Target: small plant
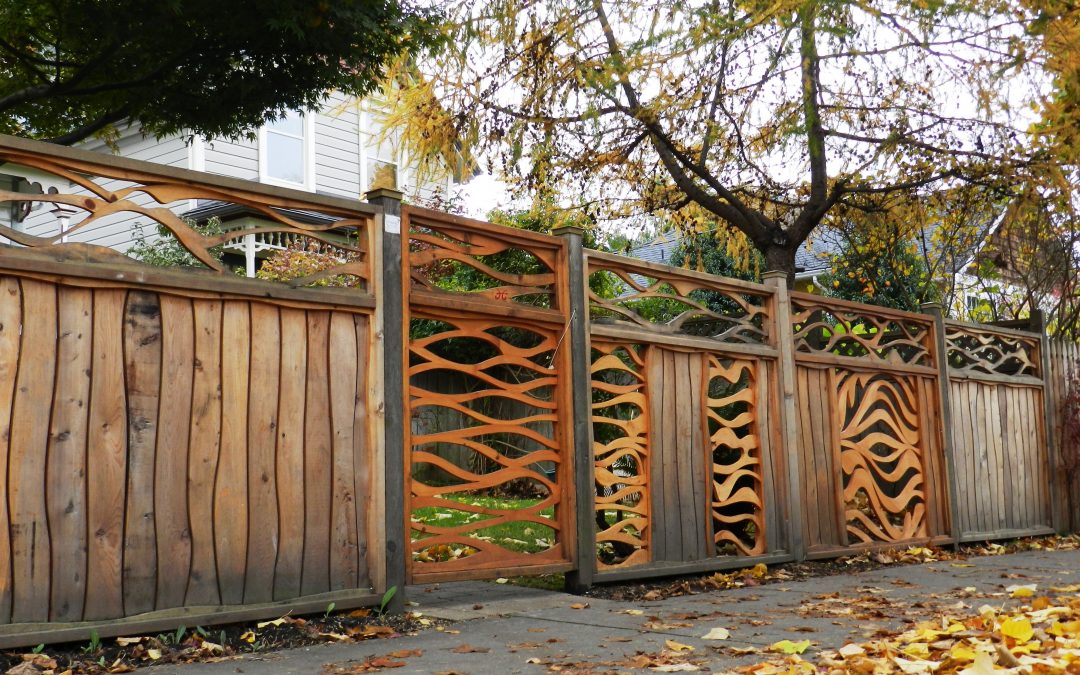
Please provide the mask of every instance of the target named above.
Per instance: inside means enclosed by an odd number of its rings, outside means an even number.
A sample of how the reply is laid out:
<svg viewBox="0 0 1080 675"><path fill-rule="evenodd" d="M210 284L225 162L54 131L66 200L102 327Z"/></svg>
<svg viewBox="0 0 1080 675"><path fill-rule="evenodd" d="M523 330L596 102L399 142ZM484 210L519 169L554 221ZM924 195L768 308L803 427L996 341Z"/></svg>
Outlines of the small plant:
<svg viewBox="0 0 1080 675"><path fill-rule="evenodd" d="M336 603L330 602L328 605L324 614L324 619L328 618L331 613L333 612L336 607Z"/></svg>
<svg viewBox="0 0 1080 675"><path fill-rule="evenodd" d="M378 614L385 614L387 607L395 596L397 591L396 585L390 587L383 595L378 610Z"/></svg>
<svg viewBox="0 0 1080 675"><path fill-rule="evenodd" d="M32 653L34 654L38 654L42 653L45 647L45 643L41 643L32 649Z"/></svg>
<svg viewBox="0 0 1080 675"><path fill-rule="evenodd" d="M100 650L101 644L99 633L95 629L91 629L89 642L86 646L82 648L82 652L86 654L92 654L97 652Z"/></svg>

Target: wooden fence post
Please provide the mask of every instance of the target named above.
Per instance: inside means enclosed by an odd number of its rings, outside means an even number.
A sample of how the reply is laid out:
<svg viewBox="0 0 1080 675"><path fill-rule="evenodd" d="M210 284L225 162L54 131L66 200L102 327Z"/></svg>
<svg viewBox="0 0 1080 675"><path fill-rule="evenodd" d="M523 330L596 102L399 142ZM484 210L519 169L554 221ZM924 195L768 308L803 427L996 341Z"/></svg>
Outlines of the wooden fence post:
<svg viewBox="0 0 1080 675"><path fill-rule="evenodd" d="M953 430L947 345L943 306L939 303L925 303L920 306L923 312L932 316L934 320L936 363L938 370L942 450L945 460L947 486L948 484L950 526L954 549L959 550L962 531L959 519L958 488L954 457L955 448L952 435Z"/></svg>
<svg viewBox="0 0 1080 675"><path fill-rule="evenodd" d="M569 592L580 593L591 588L596 571L595 534L595 484L592 452L592 401L586 289L587 285L583 244L583 229L576 227L561 227L553 231L554 235L562 237L567 243L566 275L569 294L569 330L563 343L571 349L571 384L572 388L574 507L576 524L572 535L578 540L574 549L574 570L566 574L566 588Z"/></svg>
<svg viewBox="0 0 1080 675"><path fill-rule="evenodd" d="M800 475L798 428L798 414L796 409L795 390L796 368L791 320L791 312L789 290L787 286L787 273L782 271L768 271L763 274L763 283L776 289L773 317L776 345L779 352L778 372L781 395L780 400L779 421L788 479L787 488L788 496L786 506L788 513L790 546L792 555L799 561L805 559L804 527Z"/></svg>
<svg viewBox="0 0 1080 675"><path fill-rule="evenodd" d="M376 227L380 228L374 241L381 241L381 251L371 251L372 264L381 267L380 274L372 276L377 284L376 327L382 344L381 357L376 359L376 377L382 388L382 409L375 413L383 421L382 438L383 465L382 470L383 492L382 516L385 542L385 571L382 588L374 588L381 593L397 588L387 607L388 612L400 612L404 610L405 558L408 547L405 507L406 471L404 464L404 446L405 402L401 369L405 367L404 332L403 320L404 311L401 229L401 206L402 192L381 188L366 193L365 197L369 203L382 208L382 216L376 218Z"/></svg>
<svg viewBox="0 0 1080 675"><path fill-rule="evenodd" d="M1067 492L1068 482L1064 483L1067 491L1062 491L1062 481L1068 481L1067 474L1058 471L1059 453L1063 448L1058 448L1056 422L1059 411L1055 410L1055 406L1050 390L1051 383L1050 342L1046 330L1046 322L1044 312L1036 309L1030 313L1030 330L1040 334L1039 350L1040 354L1040 374L1043 384L1043 398L1044 430L1048 462L1048 474L1051 478L1049 487L1050 491L1051 527L1060 534L1067 534L1069 530L1067 511L1063 498L1063 492Z"/></svg>

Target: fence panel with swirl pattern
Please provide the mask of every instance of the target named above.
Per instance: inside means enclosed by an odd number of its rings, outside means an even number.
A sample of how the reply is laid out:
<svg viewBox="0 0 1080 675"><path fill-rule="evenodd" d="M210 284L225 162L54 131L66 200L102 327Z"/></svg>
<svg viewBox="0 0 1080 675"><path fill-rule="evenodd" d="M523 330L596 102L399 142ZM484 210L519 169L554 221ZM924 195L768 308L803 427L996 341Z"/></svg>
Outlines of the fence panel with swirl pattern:
<svg viewBox="0 0 1080 675"><path fill-rule="evenodd" d="M557 238L409 207L404 212L403 259L407 260L408 366L404 374L410 415L406 452L411 578L421 580L509 574L513 570L536 572L569 570L568 513L564 497L571 479L568 360L564 242Z"/></svg>
<svg viewBox="0 0 1080 675"><path fill-rule="evenodd" d="M947 485L941 442L934 320L930 316L852 303L797 292L791 294L791 326L797 367L797 391L801 445L799 454L805 512L819 515L808 519L804 528L810 555L828 555L844 548L944 539L949 533Z"/></svg>

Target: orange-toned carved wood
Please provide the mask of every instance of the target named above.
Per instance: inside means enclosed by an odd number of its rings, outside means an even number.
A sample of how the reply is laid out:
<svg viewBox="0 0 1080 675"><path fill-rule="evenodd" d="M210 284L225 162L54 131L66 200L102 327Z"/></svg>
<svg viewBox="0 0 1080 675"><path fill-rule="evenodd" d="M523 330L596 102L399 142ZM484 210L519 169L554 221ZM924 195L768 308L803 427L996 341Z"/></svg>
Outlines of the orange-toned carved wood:
<svg viewBox="0 0 1080 675"><path fill-rule="evenodd" d="M927 536L927 500L925 490L925 448L921 447L920 430L921 421L916 388L917 378L880 373L856 372L836 369L837 393L834 423L839 431L840 457L842 470L844 511L849 543L892 542Z"/></svg>
<svg viewBox="0 0 1080 675"><path fill-rule="evenodd" d="M560 436L560 373L556 357L561 331L556 327L449 313L428 318L414 309L409 348L411 443L406 463L410 468L411 550L413 574L561 561L564 557L559 509L563 493L558 480L565 458ZM546 545L535 551L517 550L498 527L512 523L527 527ZM534 494L534 504L505 498L524 494ZM445 519L459 524L444 526L438 522Z"/></svg>
<svg viewBox="0 0 1080 675"><path fill-rule="evenodd" d="M650 519L648 403L643 348L639 345L594 341L591 370L594 473L595 477L596 545L599 569L609 569L643 563L650 559Z"/></svg>
<svg viewBox="0 0 1080 675"><path fill-rule="evenodd" d="M589 289L590 316L594 323L628 324L651 333L689 335L730 343L770 344L771 319L767 312L772 291L768 287L663 265L658 265L614 255L590 252L588 258L588 274L591 280L602 274L610 277L621 290L614 298L605 298Z"/></svg>
<svg viewBox="0 0 1080 675"><path fill-rule="evenodd" d="M708 355L704 402L712 469L710 507L715 551L717 555L736 553L742 555L757 555L766 552L761 454L755 363L749 360L727 359Z"/></svg>
<svg viewBox="0 0 1080 675"><path fill-rule="evenodd" d="M797 359L801 354L824 354L836 356L860 358L897 365L934 366L934 357L932 321L930 316L831 299L794 291L791 295L792 312L791 319Z"/></svg>
<svg viewBox="0 0 1080 675"><path fill-rule="evenodd" d="M1040 358L1040 337L1036 334L1024 335L1016 332L996 330L991 327L946 322L946 345L949 368L955 374L981 373L993 375L1020 375L1041 377Z"/></svg>

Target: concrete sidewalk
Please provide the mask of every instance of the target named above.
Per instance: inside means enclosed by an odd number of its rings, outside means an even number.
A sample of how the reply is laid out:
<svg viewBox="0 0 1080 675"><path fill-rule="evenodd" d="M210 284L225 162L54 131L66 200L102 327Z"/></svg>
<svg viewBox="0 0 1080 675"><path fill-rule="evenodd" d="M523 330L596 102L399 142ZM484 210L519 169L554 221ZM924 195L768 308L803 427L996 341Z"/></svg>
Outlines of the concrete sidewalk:
<svg viewBox="0 0 1080 675"><path fill-rule="evenodd" d="M762 648L784 639L813 642L807 654L903 630L906 624L940 613L964 616L977 614L980 605L1011 606L1021 601L1009 599L1006 586L1037 583L1040 594L1055 587L1080 585L1080 551L1034 551L1021 553L887 568L869 572L683 596L651 602L628 603L480 582L467 582L409 589L410 610L456 622L441 632L430 630L415 636L344 644L331 644L263 654L209 664L153 667L152 672L197 675L204 673L322 673L325 666L349 669L369 659L405 650L418 650L422 655L393 658L408 665L387 671L394 673L545 673L554 665L599 671L634 671L627 659L639 653L657 654L669 640L695 648L691 655L703 670L721 670L766 659L764 654L739 654L736 649ZM700 638L717 626L729 630L729 640L705 641Z"/></svg>

